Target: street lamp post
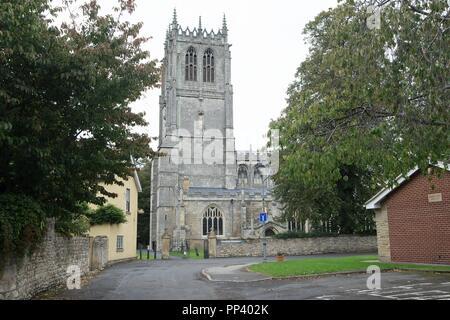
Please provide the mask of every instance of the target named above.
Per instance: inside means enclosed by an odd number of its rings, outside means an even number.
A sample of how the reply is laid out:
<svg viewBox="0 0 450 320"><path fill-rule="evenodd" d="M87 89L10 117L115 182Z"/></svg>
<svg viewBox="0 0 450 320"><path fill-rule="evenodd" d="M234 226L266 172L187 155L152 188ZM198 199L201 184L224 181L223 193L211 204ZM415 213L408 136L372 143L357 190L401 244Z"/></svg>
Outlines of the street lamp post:
<svg viewBox="0 0 450 320"><path fill-rule="evenodd" d="M263 211L266 215L266 218L263 225L262 229L263 235L262 239L263 251L263 261L266 261L267 259L267 245L266 228L266 224L268 220L269 214L265 207L265 184L268 179L270 176L269 175L262 179L263 184L262 199L262 206L263 208L262 213Z"/></svg>
<svg viewBox="0 0 450 320"><path fill-rule="evenodd" d="M149 218L149 239L148 248L153 250L154 252L154 257L156 260L156 242L155 240L155 244L153 247L152 236L153 214L153 206L152 208L153 200L152 194L153 180L153 157L150 161L150 199Z"/></svg>
<svg viewBox="0 0 450 320"><path fill-rule="evenodd" d="M182 240L181 238L181 243L183 250L183 255L187 257L187 250L186 229L186 215L185 208L182 213L181 210L181 205L184 209L184 195L185 193L186 195L189 190L190 186L190 181L188 177L184 175L183 179L182 186L179 190L180 192L178 202L179 218L180 230L183 225L184 227L184 236Z"/></svg>

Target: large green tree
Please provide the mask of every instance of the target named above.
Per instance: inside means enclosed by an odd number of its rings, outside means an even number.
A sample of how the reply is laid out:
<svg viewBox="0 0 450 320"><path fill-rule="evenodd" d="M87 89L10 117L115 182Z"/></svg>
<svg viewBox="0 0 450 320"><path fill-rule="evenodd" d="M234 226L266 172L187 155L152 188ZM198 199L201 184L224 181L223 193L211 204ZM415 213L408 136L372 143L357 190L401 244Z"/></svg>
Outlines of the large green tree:
<svg viewBox="0 0 450 320"><path fill-rule="evenodd" d="M321 13L305 27L304 31L309 47L309 55L297 70L296 79L288 89L288 105L279 119L271 124L271 128L280 128L281 167L276 177L277 193L290 212L317 213L326 198L329 203L325 209L330 212L336 202L346 203L343 183L356 176L353 186L360 185L360 194L351 204L361 209L370 189L394 182L397 175L405 173L416 165L426 168L430 162L443 161L448 162L450 154L450 124L449 91L450 87L449 8L446 1L401 0L380 1L380 25L368 28L367 20L374 12L368 12L368 5L375 1L349 0L340 2L337 7Z"/></svg>
<svg viewBox="0 0 450 320"><path fill-rule="evenodd" d="M55 7L50 0L31 0L25 1L1 0L0 8L0 193L25 194L35 199L45 206L48 214L59 216L70 216L82 201L101 205L105 199L100 195L115 196L106 191L99 183L112 184L119 177L125 178L133 167L130 157L143 158L151 157L153 153L149 146L150 138L145 134L137 133L136 127L148 125L141 114L133 112L129 104L139 99L144 91L157 85L159 78L159 69L143 46L148 39L140 35L141 23L132 24L122 18L135 10L135 3L131 0L117 0L111 14L100 14L100 8L95 0L84 2L65 0L60 7ZM67 20L62 24L55 21Z"/></svg>

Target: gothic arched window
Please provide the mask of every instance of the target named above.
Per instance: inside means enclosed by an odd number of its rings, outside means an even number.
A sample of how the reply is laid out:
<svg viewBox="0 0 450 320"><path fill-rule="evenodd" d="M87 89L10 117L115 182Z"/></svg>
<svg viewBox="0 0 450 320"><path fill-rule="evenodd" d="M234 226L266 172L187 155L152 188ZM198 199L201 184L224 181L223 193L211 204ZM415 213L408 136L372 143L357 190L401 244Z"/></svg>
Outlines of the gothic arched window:
<svg viewBox="0 0 450 320"><path fill-rule="evenodd" d="M214 229L215 234L219 236L223 235L223 217L222 213L217 207L211 206L206 209L206 210L203 215L202 222L202 234L203 236L207 236L209 232L213 229Z"/></svg>
<svg viewBox="0 0 450 320"><path fill-rule="evenodd" d="M263 174L262 169L265 167L261 164L257 164L254 169L253 184L256 185L262 185L264 181L263 180Z"/></svg>
<svg viewBox="0 0 450 320"><path fill-rule="evenodd" d="M192 47L190 47L187 52L185 56L185 80L188 81L197 81L197 55L195 49Z"/></svg>
<svg viewBox="0 0 450 320"><path fill-rule="evenodd" d="M215 65L213 52L211 49L207 49L204 54L203 57L203 82L214 82L215 76Z"/></svg>
<svg viewBox="0 0 450 320"><path fill-rule="evenodd" d="M247 185L248 181L248 169L246 165L242 164L240 164L238 170L238 186L243 186Z"/></svg>

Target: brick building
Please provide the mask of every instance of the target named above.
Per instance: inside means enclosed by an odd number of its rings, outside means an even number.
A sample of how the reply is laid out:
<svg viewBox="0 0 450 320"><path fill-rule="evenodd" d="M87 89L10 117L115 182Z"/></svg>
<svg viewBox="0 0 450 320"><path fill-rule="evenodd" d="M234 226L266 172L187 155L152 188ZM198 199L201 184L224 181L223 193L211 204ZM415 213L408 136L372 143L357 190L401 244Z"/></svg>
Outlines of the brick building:
<svg viewBox="0 0 450 320"><path fill-rule="evenodd" d="M404 177L398 179L396 187L383 189L366 203L366 209L375 209L376 217L378 250L381 261L445 264L450 264L450 166L448 166L440 178L434 176L430 179L427 175L422 174L418 168L412 170ZM445 169L442 163L430 168L436 170Z"/></svg>

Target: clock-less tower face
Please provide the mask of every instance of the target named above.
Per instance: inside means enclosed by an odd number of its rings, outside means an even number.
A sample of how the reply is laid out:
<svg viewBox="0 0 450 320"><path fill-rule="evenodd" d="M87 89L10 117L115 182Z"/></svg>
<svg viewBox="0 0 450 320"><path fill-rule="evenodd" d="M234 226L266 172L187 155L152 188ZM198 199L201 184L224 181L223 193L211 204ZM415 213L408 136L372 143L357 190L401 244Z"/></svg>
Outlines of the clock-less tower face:
<svg viewBox="0 0 450 320"><path fill-rule="evenodd" d="M163 63L163 77L162 94L160 99L161 113L160 147L175 147L171 155L177 154L172 159L179 167L179 172L190 177L191 186L224 188L231 185L235 186L235 178L226 179L227 173L227 163L231 165L231 158L234 152L233 117L231 74L231 59L228 41L226 24L217 32L204 30L200 24L198 28L190 29L182 29L175 20L168 31L165 46L165 57Z"/></svg>

